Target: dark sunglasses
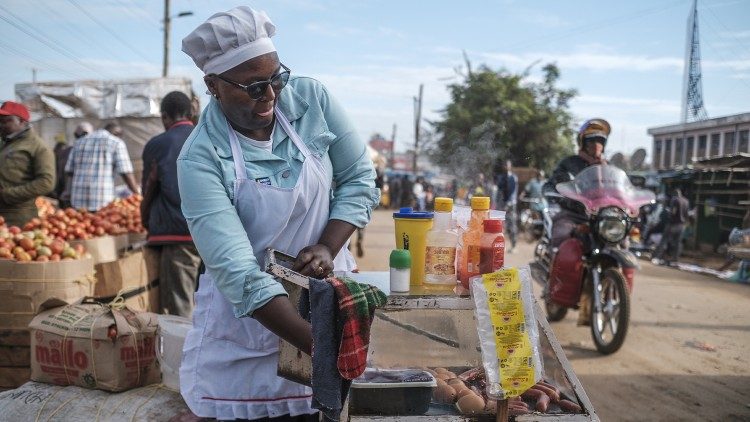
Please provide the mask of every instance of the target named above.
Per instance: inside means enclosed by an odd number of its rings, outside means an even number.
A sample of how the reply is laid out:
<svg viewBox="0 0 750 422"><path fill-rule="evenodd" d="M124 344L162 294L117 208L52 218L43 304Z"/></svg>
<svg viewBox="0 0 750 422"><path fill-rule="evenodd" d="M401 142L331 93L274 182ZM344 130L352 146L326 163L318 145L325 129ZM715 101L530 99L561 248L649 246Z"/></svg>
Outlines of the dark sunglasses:
<svg viewBox="0 0 750 422"><path fill-rule="evenodd" d="M284 70L267 80L254 82L248 85L244 85L230 80L218 74L210 74L207 76L215 77L230 84L238 87L246 92L252 100L259 100L265 95L269 86L273 89L273 91L277 94L284 88L288 81L290 76L290 69L280 62L280 65Z"/></svg>

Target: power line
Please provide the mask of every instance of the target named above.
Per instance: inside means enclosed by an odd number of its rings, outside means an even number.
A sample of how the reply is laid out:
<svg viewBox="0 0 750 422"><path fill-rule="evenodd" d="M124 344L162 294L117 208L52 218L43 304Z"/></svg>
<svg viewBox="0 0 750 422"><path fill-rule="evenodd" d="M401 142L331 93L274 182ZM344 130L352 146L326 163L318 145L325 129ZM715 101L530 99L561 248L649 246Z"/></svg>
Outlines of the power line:
<svg viewBox="0 0 750 422"><path fill-rule="evenodd" d="M639 18L663 11L684 4L684 0L679 0L665 5L637 11L630 15L615 17L605 20L599 21L598 24L587 24L572 28L568 30L552 34L512 46L511 48L523 48L541 42L551 40L555 40L597 29Z"/></svg>
<svg viewBox="0 0 750 422"><path fill-rule="evenodd" d="M78 4L76 0L68 0L68 2L72 4L82 12L88 17L121 43L140 57L148 62L152 60L151 59L142 54L142 53L131 46L128 42L123 39L116 33L100 21L87 10Z"/></svg>
<svg viewBox="0 0 750 422"><path fill-rule="evenodd" d="M61 19L57 19L60 17L54 15L45 4L41 4L42 0L37 0L40 4L38 9L43 10L46 15L50 17L51 21L55 22L68 32L70 34L80 41L89 48L96 49L109 55L113 54L111 47L109 48L99 43L97 37L86 37L80 29L72 25L67 20ZM117 56L124 61L129 61L121 56Z"/></svg>
<svg viewBox="0 0 750 422"><path fill-rule="evenodd" d="M74 78L81 78L81 75L47 63L41 61L30 55L7 44L1 41L0 42L0 49L3 49L19 57L21 57L29 61L29 63L35 64L41 68L54 70L60 73L62 73Z"/></svg>
<svg viewBox="0 0 750 422"><path fill-rule="evenodd" d="M121 0L113 0L117 3L120 4L127 13L132 16L142 21L147 22L151 25L153 25L156 29L161 31L161 27L162 23L155 19L145 10L141 7L134 4L132 6L127 4ZM132 11L133 8L137 9L142 13L136 13Z"/></svg>
<svg viewBox="0 0 750 422"><path fill-rule="evenodd" d="M744 46L743 44L732 32L719 18L713 11L711 8L704 8L701 10L708 10L711 14L713 18L714 19L724 28L729 35L729 36L733 38L739 46ZM744 52L745 53L750 52L750 49ZM734 49L734 47L730 45L730 48ZM721 36L717 31L717 35ZM734 51L737 52L739 51Z"/></svg>
<svg viewBox="0 0 750 422"><path fill-rule="evenodd" d="M718 61L721 62L730 63L735 60L728 58L722 53L720 49L716 48L707 40L703 40L704 44L708 44L711 48L711 51L723 59ZM703 20L707 28L720 38L721 37L719 34L707 20ZM750 83L745 80L741 78L736 79L741 83L745 85L750 88Z"/></svg>
<svg viewBox="0 0 750 422"><path fill-rule="evenodd" d="M4 16L0 15L0 19L5 21L19 30L32 37L41 43L61 54L78 64L94 72L101 72L100 70L93 67L83 62L73 54L70 53L64 49L53 43L46 40L42 37L32 32L15 22L11 20ZM5 9L0 6L0 8Z"/></svg>
<svg viewBox="0 0 750 422"><path fill-rule="evenodd" d="M74 56L77 54L65 46L60 44L55 40L50 37L38 29L28 22L5 7L0 6L0 8L17 21L24 25L27 29L37 34L42 37L48 42L54 44L68 52L70 54Z"/></svg>

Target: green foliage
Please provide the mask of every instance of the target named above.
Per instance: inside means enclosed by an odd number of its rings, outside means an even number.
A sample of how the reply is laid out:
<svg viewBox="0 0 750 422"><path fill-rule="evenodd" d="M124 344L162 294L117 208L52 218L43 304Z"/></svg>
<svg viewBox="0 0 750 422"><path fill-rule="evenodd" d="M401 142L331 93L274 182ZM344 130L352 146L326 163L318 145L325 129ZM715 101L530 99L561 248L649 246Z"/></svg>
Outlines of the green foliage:
<svg viewBox="0 0 750 422"><path fill-rule="evenodd" d="M535 83L527 81L527 74L514 74L503 70L495 71L484 66L464 76L464 80L449 86L452 100L442 112L442 119L432 123L433 130L430 154L432 161L458 176L472 178L479 172L491 175L499 162L509 157L516 166L529 166L549 170L564 156L573 152L572 116L569 110L569 102L576 94L576 90L563 90L555 87L560 75L559 69L553 64L548 64L542 68L543 80Z"/></svg>

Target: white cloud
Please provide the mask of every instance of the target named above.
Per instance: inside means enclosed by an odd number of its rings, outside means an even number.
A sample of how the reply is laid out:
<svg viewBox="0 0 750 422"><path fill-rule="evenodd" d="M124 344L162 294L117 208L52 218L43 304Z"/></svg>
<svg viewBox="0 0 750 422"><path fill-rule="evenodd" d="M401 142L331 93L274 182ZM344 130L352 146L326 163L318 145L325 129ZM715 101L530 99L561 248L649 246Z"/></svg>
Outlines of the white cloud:
<svg viewBox="0 0 750 422"><path fill-rule="evenodd" d="M549 62L555 62L561 69L582 69L594 71L602 71L623 70L644 72L649 71L660 71L665 70L675 72L682 70L683 59L674 57L653 57L637 55L604 54L592 53L570 53L566 54L541 52L537 53L514 54L508 53L488 53L476 52L475 55L509 66L525 66L539 59Z"/></svg>
<svg viewBox="0 0 750 422"><path fill-rule="evenodd" d="M675 115L679 112L681 107L679 101L664 100L647 98L640 98L618 97L598 95L590 95L586 94L577 97L572 101L577 105L583 107L596 107L601 108L602 106L623 109L624 107L636 109L638 113L646 113L651 114L656 113L666 115Z"/></svg>
<svg viewBox="0 0 750 422"><path fill-rule="evenodd" d="M364 32L358 28L329 25L320 23L312 22L305 25L305 29L309 31L314 33L331 37L338 37L358 35Z"/></svg>
<svg viewBox="0 0 750 422"><path fill-rule="evenodd" d="M400 30L394 28L379 26L377 29L378 33L383 36L388 37L402 39L406 39L407 37L406 33Z"/></svg>
<svg viewBox="0 0 750 422"><path fill-rule="evenodd" d="M542 14L538 11L533 11L522 12L522 20L531 24L544 27L547 29L554 28L559 28L568 26L569 22L562 18L558 16L549 14Z"/></svg>
<svg viewBox="0 0 750 422"><path fill-rule="evenodd" d="M723 37L731 37L741 39L746 38L750 38L750 30L742 30L740 31L724 31L719 34Z"/></svg>

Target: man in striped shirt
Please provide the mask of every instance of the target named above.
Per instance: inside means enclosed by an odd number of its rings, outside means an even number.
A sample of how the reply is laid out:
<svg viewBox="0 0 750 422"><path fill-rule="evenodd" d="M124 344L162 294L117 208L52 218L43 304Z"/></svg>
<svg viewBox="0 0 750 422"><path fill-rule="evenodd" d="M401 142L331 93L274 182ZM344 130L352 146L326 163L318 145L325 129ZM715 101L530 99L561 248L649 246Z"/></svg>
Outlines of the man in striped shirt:
<svg viewBox="0 0 750 422"><path fill-rule="evenodd" d="M133 167L124 141L118 137L122 134L122 128L116 123L109 123L105 127L75 141L65 168L66 175L70 178L70 202L74 208L83 208L92 211L97 211L115 199L115 173L119 174L132 192L140 194L141 189L136 182L133 173Z"/></svg>

